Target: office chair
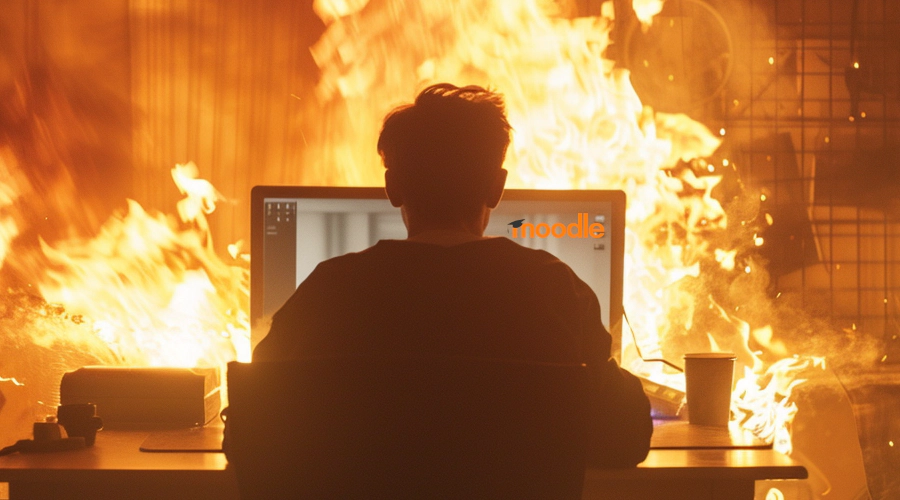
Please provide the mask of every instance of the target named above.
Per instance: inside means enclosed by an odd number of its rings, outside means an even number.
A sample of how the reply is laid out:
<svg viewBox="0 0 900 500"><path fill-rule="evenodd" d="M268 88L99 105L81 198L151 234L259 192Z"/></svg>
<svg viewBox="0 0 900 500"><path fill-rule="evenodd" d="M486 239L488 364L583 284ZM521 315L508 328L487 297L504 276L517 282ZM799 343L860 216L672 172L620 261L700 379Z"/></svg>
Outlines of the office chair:
<svg viewBox="0 0 900 500"><path fill-rule="evenodd" d="M224 447L230 466L234 468L242 498L303 498L326 499L382 498L525 499L580 499L585 467L586 376L584 367L473 359L396 357L344 357L340 358L282 362L230 363L228 367L228 399Z"/></svg>

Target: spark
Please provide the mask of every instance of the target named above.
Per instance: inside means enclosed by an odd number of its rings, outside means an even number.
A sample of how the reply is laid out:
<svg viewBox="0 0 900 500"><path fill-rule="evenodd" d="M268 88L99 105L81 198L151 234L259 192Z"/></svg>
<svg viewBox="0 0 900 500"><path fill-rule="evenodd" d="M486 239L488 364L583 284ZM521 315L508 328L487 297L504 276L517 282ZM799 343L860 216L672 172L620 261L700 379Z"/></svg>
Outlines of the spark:
<svg viewBox="0 0 900 500"><path fill-rule="evenodd" d="M6 377L0 377L0 382L12 382L14 385L19 386L24 386L25 384L21 382L20 382L14 377L4 378Z"/></svg>

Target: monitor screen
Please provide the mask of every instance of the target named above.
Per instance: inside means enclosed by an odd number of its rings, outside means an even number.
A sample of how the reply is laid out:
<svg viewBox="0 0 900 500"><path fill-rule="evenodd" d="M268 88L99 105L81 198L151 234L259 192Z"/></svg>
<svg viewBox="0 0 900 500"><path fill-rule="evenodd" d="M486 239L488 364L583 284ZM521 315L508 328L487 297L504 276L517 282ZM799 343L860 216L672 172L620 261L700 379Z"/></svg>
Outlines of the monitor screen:
<svg viewBox="0 0 900 500"><path fill-rule="evenodd" d="M271 317L321 261L350 252L360 251L383 239L405 239L407 234L399 209L391 206L382 188L285 186L255 186L251 195L251 345L255 346L266 334ZM622 311L625 211L625 195L623 191L600 190L528 190L506 189L499 205L492 213L485 235L511 238L522 245L548 251L569 265L593 290L600 301L603 323L613 336L613 355L619 356Z"/></svg>

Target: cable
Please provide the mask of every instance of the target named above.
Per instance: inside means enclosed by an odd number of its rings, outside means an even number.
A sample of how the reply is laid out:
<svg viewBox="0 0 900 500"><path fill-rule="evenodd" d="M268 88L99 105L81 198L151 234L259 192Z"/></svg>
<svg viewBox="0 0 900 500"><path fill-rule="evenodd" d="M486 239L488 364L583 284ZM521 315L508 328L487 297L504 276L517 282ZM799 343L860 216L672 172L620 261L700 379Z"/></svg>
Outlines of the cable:
<svg viewBox="0 0 900 500"><path fill-rule="evenodd" d="M10 455L17 452L26 453L35 453L50 452L69 451L82 449L86 447L85 439L82 437L69 437L65 438L46 441L37 441L28 439L20 440L10 446L0 449L0 456Z"/></svg>
<svg viewBox="0 0 900 500"><path fill-rule="evenodd" d="M640 359L645 362L660 362L678 371L683 373L684 369L665 359L661 358L645 358L642 353L634 330L629 320L623 303L623 316L633 339L635 348Z"/></svg>
<svg viewBox="0 0 900 500"><path fill-rule="evenodd" d="M12 454L17 452L20 451L20 446L18 441L16 444L11 445L4 448L0 449L0 456L4 456Z"/></svg>

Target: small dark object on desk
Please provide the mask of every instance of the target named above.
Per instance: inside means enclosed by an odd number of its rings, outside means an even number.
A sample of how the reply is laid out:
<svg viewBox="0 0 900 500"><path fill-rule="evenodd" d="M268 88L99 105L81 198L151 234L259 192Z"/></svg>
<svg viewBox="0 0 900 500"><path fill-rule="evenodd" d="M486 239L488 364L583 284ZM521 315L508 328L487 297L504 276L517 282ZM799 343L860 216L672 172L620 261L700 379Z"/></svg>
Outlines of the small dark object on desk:
<svg viewBox="0 0 900 500"><path fill-rule="evenodd" d="M684 407L685 393L677 389L660 384L640 376L638 377L651 404L651 414L654 419L677 419L681 417L681 413Z"/></svg>
<svg viewBox="0 0 900 500"><path fill-rule="evenodd" d="M162 430L153 432L140 444L140 452L222 452L223 431L224 427L220 425L211 424L206 426L181 429Z"/></svg>
<svg viewBox="0 0 900 500"><path fill-rule="evenodd" d="M69 404L59 406L57 410L57 419L66 431L67 437L79 437L83 438L86 446L93 446L96 436L97 431L101 429L103 425L101 418L96 415L96 405L89 403L82 404Z"/></svg>
<svg viewBox="0 0 900 500"><path fill-rule="evenodd" d="M0 449L0 456L10 455L17 452L24 453L37 453L78 450L86 447L85 438L81 437L72 437L62 438L59 424L48 417L47 422L35 422L33 425L33 435L34 439L23 439L10 446Z"/></svg>
<svg viewBox="0 0 900 500"><path fill-rule="evenodd" d="M84 438L80 437L70 437L52 441L19 440L14 446L17 447L17 451L24 453L39 453L80 450L86 447Z"/></svg>

